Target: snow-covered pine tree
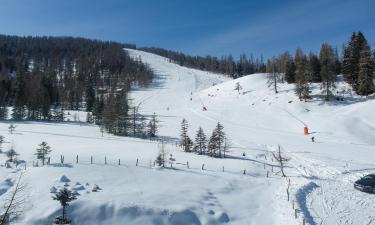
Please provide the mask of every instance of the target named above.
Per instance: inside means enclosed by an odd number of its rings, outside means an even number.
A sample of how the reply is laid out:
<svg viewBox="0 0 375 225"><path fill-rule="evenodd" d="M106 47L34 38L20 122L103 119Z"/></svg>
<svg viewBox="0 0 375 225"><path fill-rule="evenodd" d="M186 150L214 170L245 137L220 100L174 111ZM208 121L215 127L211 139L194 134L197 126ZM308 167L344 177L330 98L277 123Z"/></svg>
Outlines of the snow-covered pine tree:
<svg viewBox="0 0 375 225"><path fill-rule="evenodd" d="M360 53L359 68L358 78L357 85L357 94L364 96L374 93L374 89L373 74L374 67L373 62L371 58L371 50L367 43L368 42L364 43L362 49Z"/></svg>
<svg viewBox="0 0 375 225"><path fill-rule="evenodd" d="M55 200L59 201L62 207L62 216L55 217L54 224L70 224L71 220L66 216L66 209L69 205L70 202L76 199L76 197L73 193L73 192L68 189L65 187L62 189L52 197Z"/></svg>
<svg viewBox="0 0 375 225"><path fill-rule="evenodd" d="M191 150L192 145L193 145L192 141L188 135L188 123L186 119L184 117L181 123L180 143L183 148L184 151L186 152L190 152Z"/></svg>
<svg viewBox="0 0 375 225"><path fill-rule="evenodd" d="M194 151L199 154L206 154L207 143L206 136L203 130L200 126L196 134L195 141Z"/></svg>
<svg viewBox="0 0 375 225"><path fill-rule="evenodd" d="M37 156L37 159L40 159L42 162L43 167L45 165L45 161L50 152L52 151L50 146L45 142L43 141L40 145L39 143L39 148L35 149L38 151L34 154Z"/></svg>
<svg viewBox="0 0 375 225"><path fill-rule="evenodd" d="M325 43L321 46L319 58L321 70L320 71L321 81L322 81L321 85L321 89L322 89L325 96L325 101L329 101L330 97L333 96L333 91L331 90L335 88L336 75L335 72L335 67L334 50L329 44Z"/></svg>

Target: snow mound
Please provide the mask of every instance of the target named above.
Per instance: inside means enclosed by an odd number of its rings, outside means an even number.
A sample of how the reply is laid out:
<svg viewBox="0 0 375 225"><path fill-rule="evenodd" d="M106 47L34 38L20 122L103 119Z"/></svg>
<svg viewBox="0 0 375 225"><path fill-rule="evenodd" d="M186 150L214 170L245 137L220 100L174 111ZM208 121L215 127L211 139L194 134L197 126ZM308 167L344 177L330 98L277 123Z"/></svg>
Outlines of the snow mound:
<svg viewBox="0 0 375 225"><path fill-rule="evenodd" d="M67 176L63 175L62 175L59 180L60 182L65 183L71 182L71 181Z"/></svg>

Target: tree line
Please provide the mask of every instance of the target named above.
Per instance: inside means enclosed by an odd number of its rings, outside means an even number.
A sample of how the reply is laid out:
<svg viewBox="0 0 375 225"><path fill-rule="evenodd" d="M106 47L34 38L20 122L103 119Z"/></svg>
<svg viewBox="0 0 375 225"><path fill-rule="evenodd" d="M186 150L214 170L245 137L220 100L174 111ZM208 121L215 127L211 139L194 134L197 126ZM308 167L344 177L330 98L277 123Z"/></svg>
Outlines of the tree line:
<svg viewBox="0 0 375 225"><path fill-rule="evenodd" d="M261 72L265 72L266 66L263 61L263 57L258 58L251 55L249 57L245 54L241 54L239 60L235 60L232 55L224 56L220 58L212 56L192 56L182 53L165 49L153 47L143 48L138 48L141 50L159 55L168 58L170 61L183 66L201 70L213 72L218 73L226 74L234 78L240 77L244 75L256 73Z"/></svg>
<svg viewBox="0 0 375 225"><path fill-rule="evenodd" d="M310 53L306 55L299 47L293 57L288 51L268 60L266 66L266 70L268 74L268 84L273 87L276 94L278 91L278 83L286 81L286 82L295 84L295 91L301 100L306 100L310 98L311 88L311 83L321 83L322 94L327 101L334 96L335 83L337 80L337 75L342 74L345 80L351 87L354 92L361 96L366 96L375 92L373 80L375 76L375 52L372 52L367 40L361 32L354 32L349 41L343 48L343 56L339 55L338 50L327 43L322 43L319 54Z"/></svg>
<svg viewBox="0 0 375 225"><path fill-rule="evenodd" d="M130 126L135 127L133 117L130 123L125 123L123 118L128 117L128 111L132 109L131 102L127 97L131 86L146 86L153 80L153 72L141 61L131 58L123 48L136 48L133 45L71 37L24 37L0 35L0 120L8 119L19 120L47 120L64 121L64 110L83 110L92 113L92 121L99 124L104 124L107 131L118 134L125 135L124 126ZM137 120L141 116L137 116L136 123L141 123ZM115 128L111 126L117 124Z"/></svg>

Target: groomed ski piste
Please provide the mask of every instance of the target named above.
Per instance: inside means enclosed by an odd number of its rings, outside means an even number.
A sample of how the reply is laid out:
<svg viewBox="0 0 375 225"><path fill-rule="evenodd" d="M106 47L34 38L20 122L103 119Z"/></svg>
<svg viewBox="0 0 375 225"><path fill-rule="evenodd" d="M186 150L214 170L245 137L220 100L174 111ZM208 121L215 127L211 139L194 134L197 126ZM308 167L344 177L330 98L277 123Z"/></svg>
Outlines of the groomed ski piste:
<svg viewBox="0 0 375 225"><path fill-rule="evenodd" d="M214 225L219 224L290 225L306 223L312 225L375 225L375 195L360 192L353 189L353 182L365 174L375 172L375 103L374 96L363 98L346 94L344 102L326 102L315 97L308 102L301 102L295 94L293 85L281 84L277 95L267 86L266 74L253 74L234 80L222 75L181 67L160 56L136 50L126 49L132 56L148 64L157 76L149 89L135 88L131 95L135 105L139 105L141 112L147 115L156 114L160 122L159 136L166 140L165 148L176 160L171 168L157 168L152 165L158 153L158 142L102 134L97 126L84 123L86 117L84 112L71 112L70 120L63 123L31 122L15 122L16 128L12 135L8 131L9 121L0 123L0 135L5 136L4 151L12 145L19 154L18 159L25 161L19 168L0 167L0 203L9 197L20 173L24 173L22 181L26 184L25 199L20 217L14 224L49 225L55 216L61 213L60 205L52 199L51 191L66 186L79 194L68 208L68 214L73 220L73 224L86 225L140 224L167 225ZM177 145L182 117L189 121L189 134L192 138L200 125L209 137L217 122L223 123L225 134L230 138L231 146L226 159L217 159L191 153L184 153ZM33 167L35 148L44 140L52 147L50 166ZM278 164L272 157L279 145L284 158L289 158L285 168L286 178L281 177ZM336 84L339 91L349 87L341 80ZM316 97L320 93L319 84L313 84L313 93ZM303 126L308 126L310 135L303 135ZM243 89L239 92L233 89L239 82ZM101 187L98 192L91 191L95 185ZM5 155L0 153L0 162L5 162ZM287 195L288 184L290 196L288 202ZM62 154L65 163L59 162ZM316 142L310 141L313 135Z"/></svg>

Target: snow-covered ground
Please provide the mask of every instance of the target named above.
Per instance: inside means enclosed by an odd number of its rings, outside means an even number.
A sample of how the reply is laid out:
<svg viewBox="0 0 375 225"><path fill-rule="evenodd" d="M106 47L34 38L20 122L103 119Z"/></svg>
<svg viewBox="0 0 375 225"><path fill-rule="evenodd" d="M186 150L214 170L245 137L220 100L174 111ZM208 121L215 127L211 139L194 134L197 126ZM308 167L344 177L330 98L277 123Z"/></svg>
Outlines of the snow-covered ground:
<svg viewBox="0 0 375 225"><path fill-rule="evenodd" d="M352 183L362 175L375 171L375 110L374 97L364 98L346 96L346 102L324 102L315 98L308 102L300 102L293 92L293 85L280 84L279 94L274 94L272 89L268 89L265 74L255 74L232 80L224 76L187 68L170 63L168 59L148 53L128 49L132 57L139 58L153 69L158 74L151 88L135 89L131 94L135 104L146 114L156 113L160 122L160 135L170 141L165 147L176 160L172 169L160 169L152 167L158 151L158 143L146 140L118 137L106 134L102 137L98 127L74 121L86 119L82 113L65 123L24 122L14 124L18 127L12 135L8 133L9 122L0 122L0 135L5 136L4 150L13 144L21 159L28 162L23 181L27 184L27 199L23 213L16 224L38 225L51 224L51 219L60 212L59 204L51 199L50 188L66 185L60 180L63 175L70 179L69 187L80 194L68 210L75 224L137 224L174 225L257 224L272 225L301 224L304 217L307 224L341 225L345 224L362 225L375 224L375 196L354 190ZM217 122L221 122L231 142L231 148L227 159L216 159L183 152L173 144L178 139L180 123L183 117L189 121L189 133L192 137L200 125L208 136ZM6 200L20 172L2 166L0 170L0 201ZM51 166L32 167L36 146L44 140L52 147ZM279 176L277 163L272 158L272 154L277 148L277 144L281 146L284 156L290 159L285 170L288 180ZM303 135L304 123L311 129L309 136ZM290 178L290 202L287 201L286 189L288 184ZM238 81L242 87L240 93L233 89ZM317 96L320 91L318 85L314 85L313 94ZM299 211L298 218L294 218L293 203ZM95 183L103 190L91 192ZM342 90L347 85L341 82L336 85ZM65 165L60 164L60 155L65 157ZM0 162L5 162L5 156L0 153ZM310 142L313 135L316 142ZM89 161L92 155L94 164ZM79 164L75 162L79 155Z"/></svg>

